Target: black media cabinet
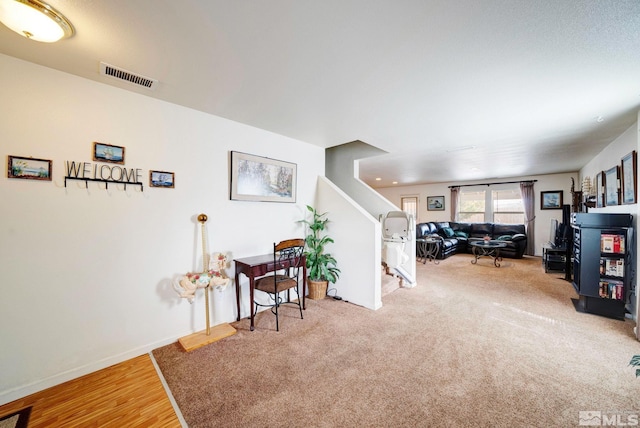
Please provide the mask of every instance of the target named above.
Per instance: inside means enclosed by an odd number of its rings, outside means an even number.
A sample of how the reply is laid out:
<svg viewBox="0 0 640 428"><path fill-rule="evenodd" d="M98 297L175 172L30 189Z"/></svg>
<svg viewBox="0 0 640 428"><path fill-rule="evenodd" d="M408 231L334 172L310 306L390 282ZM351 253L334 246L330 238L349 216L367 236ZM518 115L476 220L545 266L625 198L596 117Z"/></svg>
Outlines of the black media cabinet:
<svg viewBox="0 0 640 428"><path fill-rule="evenodd" d="M573 239L573 285L579 296L576 306L576 310L624 320L626 304L629 298L634 246L632 222L632 214L574 213L572 217Z"/></svg>

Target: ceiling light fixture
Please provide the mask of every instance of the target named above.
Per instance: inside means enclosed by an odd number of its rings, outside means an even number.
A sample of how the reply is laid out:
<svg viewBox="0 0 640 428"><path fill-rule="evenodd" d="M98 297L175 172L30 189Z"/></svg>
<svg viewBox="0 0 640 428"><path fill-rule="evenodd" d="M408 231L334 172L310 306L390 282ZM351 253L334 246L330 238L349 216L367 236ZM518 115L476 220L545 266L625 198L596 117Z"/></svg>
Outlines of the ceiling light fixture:
<svg viewBox="0 0 640 428"><path fill-rule="evenodd" d="M0 21L6 26L17 33L29 39L48 43L55 42L63 38L69 37L74 34L74 30L70 22L59 12L49 5L39 0L0 0Z"/></svg>
<svg viewBox="0 0 640 428"><path fill-rule="evenodd" d="M470 145L468 146L460 147L456 147L449 149L446 150L447 153L457 152L461 151L472 150L476 148L476 146L474 145Z"/></svg>

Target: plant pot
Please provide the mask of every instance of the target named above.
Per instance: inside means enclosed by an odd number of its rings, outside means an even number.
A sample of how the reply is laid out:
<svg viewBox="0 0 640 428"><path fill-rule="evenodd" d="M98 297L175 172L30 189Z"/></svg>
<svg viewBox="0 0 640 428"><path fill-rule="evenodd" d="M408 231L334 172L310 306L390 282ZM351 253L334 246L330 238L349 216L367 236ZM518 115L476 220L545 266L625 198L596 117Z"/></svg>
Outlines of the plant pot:
<svg viewBox="0 0 640 428"><path fill-rule="evenodd" d="M328 281L316 281L308 278L307 282L308 290L308 295L307 297L313 300L317 300L324 299L327 294L328 285Z"/></svg>

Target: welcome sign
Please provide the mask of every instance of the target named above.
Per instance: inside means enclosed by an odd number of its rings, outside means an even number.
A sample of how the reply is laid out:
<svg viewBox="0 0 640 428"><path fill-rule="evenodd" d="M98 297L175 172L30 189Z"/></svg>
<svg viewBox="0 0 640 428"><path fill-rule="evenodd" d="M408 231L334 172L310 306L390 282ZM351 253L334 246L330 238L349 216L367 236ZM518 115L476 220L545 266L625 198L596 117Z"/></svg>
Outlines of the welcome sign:
<svg viewBox="0 0 640 428"><path fill-rule="evenodd" d="M101 182L105 183L108 188L108 183L124 184L126 190L127 184L139 185L143 191L143 184L141 180L142 170L138 168L126 168L118 165L102 164L87 162L65 161L66 176L65 177L65 187L68 179L85 181L85 186L90 181Z"/></svg>
<svg viewBox="0 0 640 428"><path fill-rule="evenodd" d="M141 184L142 169L127 168L105 164L97 164L89 162L85 162L65 161L67 175L66 178L80 179L84 179L122 183Z"/></svg>

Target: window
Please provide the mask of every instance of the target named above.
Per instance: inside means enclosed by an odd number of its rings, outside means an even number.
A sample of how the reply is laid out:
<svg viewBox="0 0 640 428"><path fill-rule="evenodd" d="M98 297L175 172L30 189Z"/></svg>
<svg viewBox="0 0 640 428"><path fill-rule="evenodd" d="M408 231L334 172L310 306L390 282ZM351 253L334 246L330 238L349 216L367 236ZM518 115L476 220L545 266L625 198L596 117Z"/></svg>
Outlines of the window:
<svg viewBox="0 0 640 428"><path fill-rule="evenodd" d="M458 222L475 223L485 222L485 191L469 190L460 189L460 196L458 218Z"/></svg>
<svg viewBox="0 0 640 428"><path fill-rule="evenodd" d="M524 206L521 195L520 188L516 185L500 185L494 190L488 191L475 189L471 188L467 189L461 188L458 217L458 221L471 223L488 222L508 224L525 224Z"/></svg>
<svg viewBox="0 0 640 428"><path fill-rule="evenodd" d="M521 195L520 188L514 189L496 190L492 191L493 211L493 223L516 224L524 224L525 220L524 211L524 206Z"/></svg>
<svg viewBox="0 0 640 428"><path fill-rule="evenodd" d="M417 214L418 198L414 196L412 197L401 197L401 209L405 212L410 215L417 221Z"/></svg>

